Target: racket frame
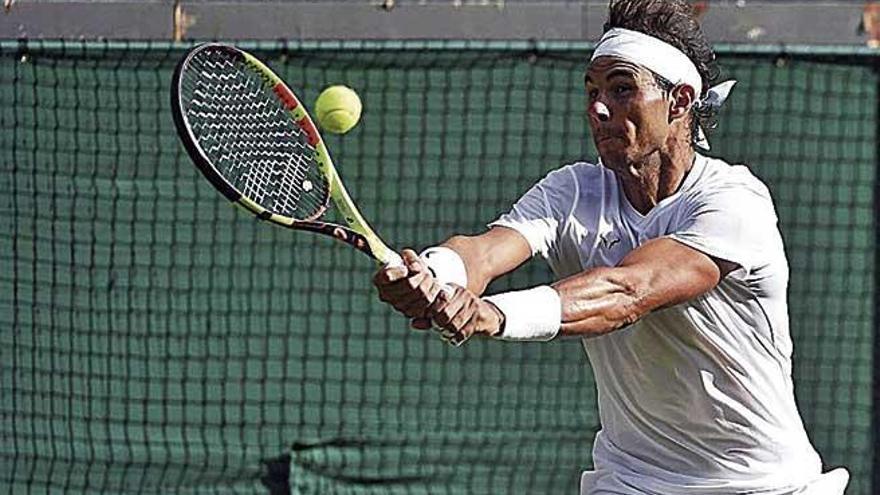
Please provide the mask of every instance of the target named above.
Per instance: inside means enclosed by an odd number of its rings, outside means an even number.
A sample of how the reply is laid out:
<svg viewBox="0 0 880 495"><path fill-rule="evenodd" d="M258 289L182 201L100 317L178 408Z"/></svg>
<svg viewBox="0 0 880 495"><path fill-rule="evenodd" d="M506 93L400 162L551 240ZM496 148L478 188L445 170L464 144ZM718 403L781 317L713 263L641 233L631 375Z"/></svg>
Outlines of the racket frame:
<svg viewBox="0 0 880 495"><path fill-rule="evenodd" d="M220 43L205 43L190 49L178 64L173 75L171 89L171 101L172 113L177 131L191 160L212 185L231 202L263 220L285 227L324 234L355 247L383 265L403 265L400 256L382 241L361 214L345 188L331 158L330 154L316 126L304 106L289 87L267 66L254 56L236 47ZM192 131L182 107L181 94L181 77L190 60L202 49L223 49L242 57L245 63L262 78L265 86L275 93L286 109L308 137L308 142L316 151L315 160L319 170L327 180L330 198L348 226L316 220L327 210L327 204L308 219L300 220L270 211L249 198L227 181L206 156Z"/></svg>

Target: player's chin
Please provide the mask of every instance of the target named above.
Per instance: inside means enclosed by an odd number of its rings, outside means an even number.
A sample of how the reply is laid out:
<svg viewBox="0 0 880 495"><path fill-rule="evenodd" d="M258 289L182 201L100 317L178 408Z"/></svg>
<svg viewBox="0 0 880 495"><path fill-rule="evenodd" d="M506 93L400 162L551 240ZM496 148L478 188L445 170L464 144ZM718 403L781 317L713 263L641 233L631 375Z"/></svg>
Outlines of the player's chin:
<svg viewBox="0 0 880 495"><path fill-rule="evenodd" d="M618 138L608 138L600 140L595 143L598 153L602 160L602 163L607 167L613 169L617 166L624 167L629 161L629 153L625 142Z"/></svg>

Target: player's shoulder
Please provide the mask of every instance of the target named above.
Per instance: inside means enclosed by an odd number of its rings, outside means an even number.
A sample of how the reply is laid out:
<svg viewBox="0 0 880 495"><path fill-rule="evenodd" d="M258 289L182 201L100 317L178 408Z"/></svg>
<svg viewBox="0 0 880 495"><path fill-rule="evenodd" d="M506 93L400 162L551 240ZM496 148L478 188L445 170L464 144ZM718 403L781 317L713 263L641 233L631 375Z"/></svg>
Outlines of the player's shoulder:
<svg viewBox="0 0 880 495"><path fill-rule="evenodd" d="M732 164L722 159L702 156L698 156L698 160L703 160L703 165L697 185L696 192L701 194L710 193L742 193L748 195L754 195L769 199L770 195L769 187L744 164Z"/></svg>
<svg viewBox="0 0 880 495"><path fill-rule="evenodd" d="M611 172L600 164L584 161L576 161L561 168L563 169L567 169L573 174L579 177L583 177L592 178L604 176L606 172Z"/></svg>
<svg viewBox="0 0 880 495"><path fill-rule="evenodd" d="M600 164L583 161L577 161L558 168L551 172L545 179L548 186L563 189L576 201L593 201L600 200L604 193L616 179L612 171Z"/></svg>
<svg viewBox="0 0 880 495"><path fill-rule="evenodd" d="M573 185L582 186L603 179L610 171L601 165L584 161L579 161L564 165L549 172L545 178L551 182L564 182Z"/></svg>
<svg viewBox="0 0 880 495"><path fill-rule="evenodd" d="M572 163L561 166L549 172L536 186L533 191L543 193L544 199L552 208L561 212L573 212L579 203L601 201L602 192L607 188L600 185L608 180L607 174L611 172L600 165L582 161Z"/></svg>

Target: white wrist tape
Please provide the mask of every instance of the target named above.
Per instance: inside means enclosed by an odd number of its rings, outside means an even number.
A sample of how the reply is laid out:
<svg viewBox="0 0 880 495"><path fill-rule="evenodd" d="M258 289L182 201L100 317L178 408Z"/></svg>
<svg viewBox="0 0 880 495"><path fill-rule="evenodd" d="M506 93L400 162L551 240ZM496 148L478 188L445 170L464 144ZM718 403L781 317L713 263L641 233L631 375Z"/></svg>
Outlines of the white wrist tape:
<svg viewBox="0 0 880 495"><path fill-rule="evenodd" d="M485 297L484 299L494 304L505 316L505 322L503 332L495 338L503 340L516 341L548 341L553 339L559 332L561 325L561 300L556 290L549 286L544 285L525 290L508 292Z"/></svg>
<svg viewBox="0 0 880 495"><path fill-rule="evenodd" d="M438 283L442 285L455 284L463 287L467 287L468 280L465 265L461 257L453 250L447 247L439 246L434 246L426 249L419 254L421 258L431 271Z"/></svg>

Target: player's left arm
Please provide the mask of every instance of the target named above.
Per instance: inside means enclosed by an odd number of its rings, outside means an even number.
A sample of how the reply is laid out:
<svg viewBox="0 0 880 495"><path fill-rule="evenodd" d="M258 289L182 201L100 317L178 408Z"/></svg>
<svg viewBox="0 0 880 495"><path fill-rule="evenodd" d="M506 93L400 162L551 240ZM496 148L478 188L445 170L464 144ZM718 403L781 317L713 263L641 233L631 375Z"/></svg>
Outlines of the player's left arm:
<svg viewBox="0 0 880 495"><path fill-rule="evenodd" d="M561 305L561 325L559 333L563 335L598 336L621 328L633 323L651 311L681 303L699 296L715 287L723 277L736 268L737 264L712 257L698 250L670 238L660 238L648 242L628 254L618 266L593 268L556 282L552 286L558 294ZM467 337L480 333L492 336L505 334L506 315L490 302L458 286L453 293L441 293L430 309L434 321L438 326ZM532 300L522 302L526 306L540 303ZM537 310L533 307L527 311Z"/></svg>
<svg viewBox="0 0 880 495"><path fill-rule="evenodd" d="M597 336L622 328L635 322L652 311L671 306L693 299L711 290L731 271L738 266L734 263L714 258L700 251L670 238L653 239L632 251L616 267L604 267L588 270L556 282L553 287L559 294L562 307L562 322L560 333L564 335Z"/></svg>
<svg viewBox="0 0 880 495"><path fill-rule="evenodd" d="M727 183L718 185L691 199L685 217L670 236L652 240L633 250L616 266L589 269L547 286L498 294L480 299L466 290L459 290L450 298L443 297L429 310L436 324L450 331L457 331L467 337L476 332L509 340L544 341L559 335L599 336L632 324L652 311L694 299L711 290L730 272L739 267L750 273L769 263L767 253L781 247L775 214L769 192L764 185L737 169Z"/></svg>

